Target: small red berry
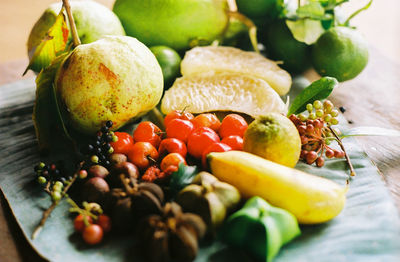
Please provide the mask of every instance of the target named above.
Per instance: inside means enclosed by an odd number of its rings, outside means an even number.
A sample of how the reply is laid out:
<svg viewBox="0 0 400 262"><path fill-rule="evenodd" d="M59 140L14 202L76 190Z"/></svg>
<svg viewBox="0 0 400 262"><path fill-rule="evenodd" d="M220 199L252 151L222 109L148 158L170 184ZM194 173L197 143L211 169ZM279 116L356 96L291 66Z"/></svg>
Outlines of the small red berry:
<svg viewBox="0 0 400 262"><path fill-rule="evenodd" d="M101 242L103 238L103 230L101 226L96 224L91 224L83 230L82 235L83 239L87 244L91 245L95 245Z"/></svg>

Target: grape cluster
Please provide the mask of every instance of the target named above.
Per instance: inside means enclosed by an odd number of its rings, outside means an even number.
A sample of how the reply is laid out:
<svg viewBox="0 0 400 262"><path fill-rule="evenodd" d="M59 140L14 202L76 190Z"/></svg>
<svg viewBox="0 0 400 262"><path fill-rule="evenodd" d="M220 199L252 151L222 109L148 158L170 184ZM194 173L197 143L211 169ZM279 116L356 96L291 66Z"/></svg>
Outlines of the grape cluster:
<svg viewBox="0 0 400 262"><path fill-rule="evenodd" d="M88 159L87 163L96 164L100 164L106 167L110 166L110 162L109 157L114 151L113 147L110 144L110 142L114 142L118 139L110 129L113 124L111 120L105 121L105 123L97 133L95 138L93 142L86 145L82 148L82 152Z"/></svg>
<svg viewBox="0 0 400 262"><path fill-rule="evenodd" d="M344 151L333 149L329 146L332 140L337 140L331 131L330 126L338 124L338 119L336 118L339 113L334 107L331 101L327 100L323 103L317 99L313 104L307 104L306 109L307 107L308 116L304 113L297 115L292 114L289 118L295 125L299 132L301 140L302 148L300 158L310 165L314 163L319 167L323 166L325 162L324 155L328 158L340 158L344 157Z"/></svg>
<svg viewBox="0 0 400 262"><path fill-rule="evenodd" d="M57 167L54 163L47 165L41 162L35 166L34 169L38 183L44 186L51 195L53 201L59 201L62 197L62 190L64 186L71 178L67 178L63 176L61 171Z"/></svg>

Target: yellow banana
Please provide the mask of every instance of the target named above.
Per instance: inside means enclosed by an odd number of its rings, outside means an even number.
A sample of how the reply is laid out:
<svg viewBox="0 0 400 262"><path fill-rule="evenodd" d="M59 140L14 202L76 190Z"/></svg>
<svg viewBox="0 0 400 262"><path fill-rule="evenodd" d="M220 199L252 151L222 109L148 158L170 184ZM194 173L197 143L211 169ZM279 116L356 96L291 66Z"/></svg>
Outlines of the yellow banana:
<svg viewBox="0 0 400 262"><path fill-rule="evenodd" d="M219 153L215 152L208 155L208 159L212 174L222 181L229 183L238 189L244 198L248 198L254 196L260 196L273 205L287 210L297 217L299 224L313 224L325 222L333 218L339 214L343 208L346 200L347 187L342 187L333 181L313 175L275 163L252 154L240 151L230 151Z"/></svg>

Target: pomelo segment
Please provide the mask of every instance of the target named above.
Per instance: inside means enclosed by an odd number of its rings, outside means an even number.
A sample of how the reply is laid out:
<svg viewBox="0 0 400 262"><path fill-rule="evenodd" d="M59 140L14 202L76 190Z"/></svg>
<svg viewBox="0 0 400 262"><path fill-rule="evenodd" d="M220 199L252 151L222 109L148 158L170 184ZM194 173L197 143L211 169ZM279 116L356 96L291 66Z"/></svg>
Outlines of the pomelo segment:
<svg viewBox="0 0 400 262"><path fill-rule="evenodd" d="M221 46L206 46L204 47L196 47L187 52L184 57L181 64L181 71L183 76L188 76L206 72L222 73L227 72L248 75L265 80L279 95L286 95L290 89L292 81L289 73L279 67L276 62L268 59L258 53L254 52L243 51L237 48Z"/></svg>
<svg viewBox="0 0 400 262"><path fill-rule="evenodd" d="M166 91L161 104L161 110L165 115L174 110L184 110L193 113L200 113L214 111L229 111L240 112L255 117L270 112L285 113L286 109L285 105L275 90L270 87L268 83L261 79L241 74L225 73L227 74L204 74L185 76L178 78L170 89Z"/></svg>

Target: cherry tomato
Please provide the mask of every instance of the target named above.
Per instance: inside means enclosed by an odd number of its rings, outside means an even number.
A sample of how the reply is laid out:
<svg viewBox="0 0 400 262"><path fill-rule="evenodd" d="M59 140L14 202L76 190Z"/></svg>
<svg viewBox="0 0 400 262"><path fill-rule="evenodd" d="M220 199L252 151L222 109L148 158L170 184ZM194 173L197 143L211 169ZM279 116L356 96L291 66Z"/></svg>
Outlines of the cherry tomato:
<svg viewBox="0 0 400 262"><path fill-rule="evenodd" d="M189 121L193 119L194 117L191 113L182 111L175 110L166 115L166 116L164 119L164 124L166 127L171 120L176 119L189 120Z"/></svg>
<svg viewBox="0 0 400 262"><path fill-rule="evenodd" d="M128 160L137 166L139 169L144 170L150 166L152 164L158 159L159 155L156 149L151 143L147 142L137 142L139 143L135 143L131 150L128 154Z"/></svg>
<svg viewBox="0 0 400 262"><path fill-rule="evenodd" d="M96 223L97 224L102 228L104 233L109 233L107 232L111 231L111 220L109 216L102 214L100 215L99 215L97 220Z"/></svg>
<svg viewBox="0 0 400 262"><path fill-rule="evenodd" d="M239 136L235 135L231 136L228 136L222 139L221 142L226 144L230 146L232 149L233 150L238 150L242 151L243 149L243 138Z"/></svg>
<svg viewBox="0 0 400 262"><path fill-rule="evenodd" d="M84 228L85 230L86 225L84 221L84 215L80 214L76 216L74 220L74 227L77 232L83 232ZM93 223L93 221L91 217L86 215L87 216L85 216L88 223L91 224Z"/></svg>
<svg viewBox="0 0 400 262"><path fill-rule="evenodd" d="M215 114L208 113L206 114L201 114L195 117L192 121L193 125L194 123L194 128L196 129L200 127L208 127L212 129L217 132L218 132L219 129L221 125L221 123Z"/></svg>
<svg viewBox="0 0 400 262"><path fill-rule="evenodd" d="M174 138L166 138L161 141L158 151L160 156L167 155L165 154L172 153L177 153L184 157L186 157L187 152L187 148L184 142L178 139Z"/></svg>
<svg viewBox="0 0 400 262"><path fill-rule="evenodd" d="M166 172L167 169L171 170L170 166L176 167L176 170L174 171L178 170L180 162L186 164L185 158L179 154L177 153L171 153L166 156L165 156L161 162L160 167L162 171Z"/></svg>
<svg viewBox="0 0 400 262"><path fill-rule="evenodd" d="M161 141L161 134L162 132L160 128L151 122L150 121L146 121L140 123L135 130L133 134L133 139L135 143L138 142L147 142L151 143L154 147L158 148L159 145Z"/></svg>
<svg viewBox="0 0 400 262"><path fill-rule="evenodd" d="M129 152L132 148L134 143L133 144L133 139L131 135L125 132L114 132L114 135L118 137L118 141L114 142L111 142L110 144L113 148L114 149L114 153L128 154Z"/></svg>
<svg viewBox="0 0 400 262"><path fill-rule="evenodd" d="M203 151L207 148L212 144L216 142L220 142L220 139L216 132L210 128L206 127L200 127L191 133L189 137L188 136L188 141L187 146L189 154L198 159L202 158Z"/></svg>
<svg viewBox="0 0 400 262"><path fill-rule="evenodd" d="M203 151L202 158L202 164L205 169L207 166L207 155L212 152L224 152L232 150L232 149L229 145L219 142L217 142L212 144Z"/></svg>
<svg viewBox="0 0 400 262"><path fill-rule="evenodd" d="M170 121L166 127L166 131L168 139L169 138L176 138L186 143L189 135L194 129L194 127L192 123L188 120L176 119L174 119Z"/></svg>
<svg viewBox="0 0 400 262"><path fill-rule="evenodd" d="M95 245L101 242L103 238L103 230L100 225L94 224L92 224L87 227L84 230L82 234L83 239L87 244L91 245Z"/></svg>
<svg viewBox="0 0 400 262"><path fill-rule="evenodd" d="M221 126L219 130L219 135L220 135L222 139L228 136L237 135L243 137L244 133L247 129L248 125L244 118L241 116L237 114L228 114L222 121Z"/></svg>

